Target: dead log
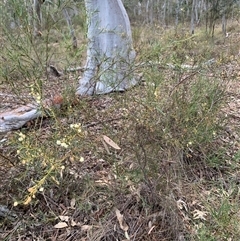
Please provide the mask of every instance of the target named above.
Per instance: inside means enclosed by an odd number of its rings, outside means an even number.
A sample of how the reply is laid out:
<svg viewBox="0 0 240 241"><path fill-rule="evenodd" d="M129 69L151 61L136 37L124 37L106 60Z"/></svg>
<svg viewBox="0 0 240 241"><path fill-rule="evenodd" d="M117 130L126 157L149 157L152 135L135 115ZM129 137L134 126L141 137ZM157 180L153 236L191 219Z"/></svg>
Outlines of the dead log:
<svg viewBox="0 0 240 241"><path fill-rule="evenodd" d="M47 99L43 101L42 105L37 104L37 103L33 104L29 104L22 106L19 107L13 110L0 113L0 133L4 133L21 128L21 127L29 121L30 121L39 117L43 117L45 115L44 110L44 109L49 108L47 109L54 107L59 109L63 101L63 99L61 95L57 95L51 99Z"/></svg>

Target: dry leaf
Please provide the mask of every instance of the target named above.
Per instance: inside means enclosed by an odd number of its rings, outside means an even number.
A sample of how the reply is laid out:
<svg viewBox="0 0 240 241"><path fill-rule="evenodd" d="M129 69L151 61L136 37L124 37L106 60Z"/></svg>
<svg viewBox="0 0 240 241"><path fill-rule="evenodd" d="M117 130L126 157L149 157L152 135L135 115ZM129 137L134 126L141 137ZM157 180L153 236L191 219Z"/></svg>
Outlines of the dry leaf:
<svg viewBox="0 0 240 241"><path fill-rule="evenodd" d="M54 228L59 229L68 227L67 223L65 222L60 222L54 226Z"/></svg>
<svg viewBox="0 0 240 241"><path fill-rule="evenodd" d="M129 235L127 231L125 231L125 238L126 236L127 240L131 240L130 239Z"/></svg>
<svg viewBox="0 0 240 241"><path fill-rule="evenodd" d="M108 146L104 140L102 138L101 141L103 143L104 147L108 154L111 154L109 150Z"/></svg>
<svg viewBox="0 0 240 241"><path fill-rule="evenodd" d="M184 200L179 199L177 202L177 205L180 210L186 209L184 210L188 212L188 210L186 202L182 201Z"/></svg>
<svg viewBox="0 0 240 241"><path fill-rule="evenodd" d="M60 214L59 218L61 221L65 221L68 222L69 220L69 216L61 216Z"/></svg>
<svg viewBox="0 0 240 241"><path fill-rule="evenodd" d="M120 150L121 149L115 142L105 135L103 135L103 139L106 143L112 147L117 150Z"/></svg>
<svg viewBox="0 0 240 241"><path fill-rule="evenodd" d="M148 232L148 236L150 234L155 227L156 226L152 226Z"/></svg>
<svg viewBox="0 0 240 241"><path fill-rule="evenodd" d="M121 229L126 232L128 230L128 226L125 222L123 218L123 216L117 208L115 211L119 224Z"/></svg>
<svg viewBox="0 0 240 241"><path fill-rule="evenodd" d="M71 208L74 209L76 203L76 199L74 198L72 198L70 204Z"/></svg>
<svg viewBox="0 0 240 241"><path fill-rule="evenodd" d="M202 211L195 209L193 212L193 218L196 219L206 220L205 216L207 216L208 212L204 211Z"/></svg>
<svg viewBox="0 0 240 241"><path fill-rule="evenodd" d="M81 227L81 231L88 231L92 229L92 226L90 225L82 225Z"/></svg>
<svg viewBox="0 0 240 241"><path fill-rule="evenodd" d="M77 225L77 223L73 220L71 220L71 226L73 227Z"/></svg>

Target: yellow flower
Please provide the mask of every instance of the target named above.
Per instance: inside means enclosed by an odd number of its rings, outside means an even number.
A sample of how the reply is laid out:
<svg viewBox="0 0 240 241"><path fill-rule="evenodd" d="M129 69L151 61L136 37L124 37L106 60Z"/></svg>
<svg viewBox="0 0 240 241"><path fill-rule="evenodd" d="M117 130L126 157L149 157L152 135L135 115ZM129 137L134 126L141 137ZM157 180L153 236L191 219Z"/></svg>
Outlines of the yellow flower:
<svg viewBox="0 0 240 241"><path fill-rule="evenodd" d="M81 133L81 124L79 123L75 123L77 124L72 124L71 123L70 128L73 129L77 130L78 133Z"/></svg>
<svg viewBox="0 0 240 241"><path fill-rule="evenodd" d="M19 135L18 141L22 142L26 137L23 133L20 132L18 135Z"/></svg>
<svg viewBox="0 0 240 241"><path fill-rule="evenodd" d="M61 143L60 145L65 148L68 148L68 145L65 143Z"/></svg>
<svg viewBox="0 0 240 241"><path fill-rule="evenodd" d="M84 158L82 156L80 159L80 162L84 162Z"/></svg>
<svg viewBox="0 0 240 241"><path fill-rule="evenodd" d="M57 140L56 144L59 145L61 145L62 144L60 140Z"/></svg>

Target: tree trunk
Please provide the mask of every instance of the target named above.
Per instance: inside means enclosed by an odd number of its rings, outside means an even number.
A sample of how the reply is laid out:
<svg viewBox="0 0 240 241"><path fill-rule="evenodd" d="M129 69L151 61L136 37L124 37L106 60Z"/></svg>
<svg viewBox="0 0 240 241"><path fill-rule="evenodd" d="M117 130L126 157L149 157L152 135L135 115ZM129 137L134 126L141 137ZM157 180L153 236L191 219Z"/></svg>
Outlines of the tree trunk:
<svg viewBox="0 0 240 241"><path fill-rule="evenodd" d="M133 76L132 70L135 57L135 52L132 45L132 37L129 19L121 0L85 0L85 4L87 13L88 31L88 40L89 38L87 53L87 60L84 73L82 78L80 78L76 94L79 95L84 95L103 94L115 91L124 91L137 83Z"/></svg>
<svg viewBox="0 0 240 241"><path fill-rule="evenodd" d="M226 38L227 34L226 30L227 22L225 11L222 16L222 31L224 36L225 36Z"/></svg>
<svg viewBox="0 0 240 241"><path fill-rule="evenodd" d="M46 0L34 0L33 3L33 16L34 32L34 36L42 35L41 34L42 17L41 7L42 3Z"/></svg>
<svg viewBox="0 0 240 241"><path fill-rule="evenodd" d="M195 26L194 21L195 23L195 16L194 12L195 6L195 0L193 0L192 3L191 18L191 34L194 34Z"/></svg>
<svg viewBox="0 0 240 241"><path fill-rule="evenodd" d="M176 8L175 12L176 11L175 25L176 29L177 28L179 20L179 16L180 6L179 0L177 0L176 3L177 4Z"/></svg>
<svg viewBox="0 0 240 241"><path fill-rule="evenodd" d="M166 14L167 8L167 0L164 0L163 11L163 22L165 29L167 26Z"/></svg>
<svg viewBox="0 0 240 241"><path fill-rule="evenodd" d="M74 28L72 23L71 16L69 14L67 7L64 7L62 11L68 26L72 40L72 45L75 50L77 47L77 37L76 39Z"/></svg>

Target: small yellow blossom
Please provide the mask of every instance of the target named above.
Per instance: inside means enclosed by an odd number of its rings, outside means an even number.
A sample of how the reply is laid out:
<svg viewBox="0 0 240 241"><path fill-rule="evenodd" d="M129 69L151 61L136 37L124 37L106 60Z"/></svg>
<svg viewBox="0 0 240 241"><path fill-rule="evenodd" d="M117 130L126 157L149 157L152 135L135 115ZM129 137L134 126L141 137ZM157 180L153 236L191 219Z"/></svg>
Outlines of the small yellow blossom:
<svg viewBox="0 0 240 241"><path fill-rule="evenodd" d="M59 144L63 147L66 148L68 148L68 145L67 144L63 142L64 143Z"/></svg>
<svg viewBox="0 0 240 241"><path fill-rule="evenodd" d="M192 146L193 143L190 141L187 143L187 147Z"/></svg>
<svg viewBox="0 0 240 241"><path fill-rule="evenodd" d="M77 130L78 133L81 133L82 129L81 131L81 124L79 123L75 123L77 124L70 124L70 128L73 129Z"/></svg>
<svg viewBox="0 0 240 241"><path fill-rule="evenodd" d="M56 144L59 145L61 145L61 141L59 140L57 140Z"/></svg>
<svg viewBox="0 0 240 241"><path fill-rule="evenodd" d="M20 132L18 135L19 135L18 141L22 142L26 137L23 133Z"/></svg>
<svg viewBox="0 0 240 241"><path fill-rule="evenodd" d="M80 162L84 162L84 158L82 156L80 159Z"/></svg>
<svg viewBox="0 0 240 241"><path fill-rule="evenodd" d="M36 101L39 105L41 102L41 97L38 93L35 97L36 99Z"/></svg>

